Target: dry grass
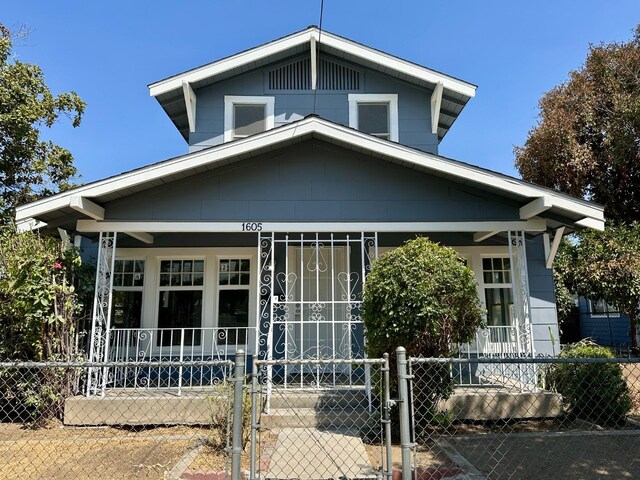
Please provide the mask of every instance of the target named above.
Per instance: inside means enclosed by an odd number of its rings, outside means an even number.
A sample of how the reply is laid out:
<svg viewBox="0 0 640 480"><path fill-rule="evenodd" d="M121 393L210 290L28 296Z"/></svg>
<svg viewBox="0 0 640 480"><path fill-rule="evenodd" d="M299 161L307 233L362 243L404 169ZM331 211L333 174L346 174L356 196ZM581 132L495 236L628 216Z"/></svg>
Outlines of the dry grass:
<svg viewBox="0 0 640 480"><path fill-rule="evenodd" d="M142 428L97 428L63 427L53 424L49 428L27 429L15 424L0 424L0 478L42 478L57 480L100 478L105 479L164 479L184 456L205 440L208 432L208 428L174 427ZM224 453L219 451L219 456L224 460Z"/></svg>

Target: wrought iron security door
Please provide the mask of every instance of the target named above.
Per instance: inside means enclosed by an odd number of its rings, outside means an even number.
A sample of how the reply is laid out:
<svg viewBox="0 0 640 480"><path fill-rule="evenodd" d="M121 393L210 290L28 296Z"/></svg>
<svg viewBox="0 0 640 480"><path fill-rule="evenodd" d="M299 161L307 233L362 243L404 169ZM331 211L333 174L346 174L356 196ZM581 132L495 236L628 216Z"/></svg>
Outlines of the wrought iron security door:
<svg viewBox="0 0 640 480"><path fill-rule="evenodd" d="M336 360L364 358L364 327L362 317L362 296L364 279L377 252L377 236L373 234L340 234L326 233L286 234L260 233L260 253L259 306L261 358L292 360ZM318 364L306 366L302 363L294 365L286 364L278 375L285 384L307 385L306 376L318 384L349 385L353 383L352 366L333 364L326 368Z"/></svg>

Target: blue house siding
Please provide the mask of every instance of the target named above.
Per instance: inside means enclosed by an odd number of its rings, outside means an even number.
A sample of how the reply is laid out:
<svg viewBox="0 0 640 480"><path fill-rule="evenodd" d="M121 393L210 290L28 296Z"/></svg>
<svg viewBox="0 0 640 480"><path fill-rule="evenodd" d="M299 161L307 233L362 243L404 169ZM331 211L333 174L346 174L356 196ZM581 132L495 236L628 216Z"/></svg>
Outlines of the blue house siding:
<svg viewBox="0 0 640 480"><path fill-rule="evenodd" d="M275 127L296 121L314 112L314 93L310 91L269 91L265 83L265 70L255 70L222 81L210 86L197 90L196 131L190 134L189 141L190 151L196 151L206 147L223 143L224 125L224 95L251 96L275 96ZM328 120L347 126L349 125L349 114L348 93L397 93L398 95L399 125L399 143L432 153L438 153L438 136L431 133L430 102L431 91L372 70L365 70L362 75L363 85L359 90L337 92L317 90L315 96L315 113Z"/></svg>
<svg viewBox="0 0 640 480"><path fill-rule="evenodd" d="M295 221L299 222L318 221L330 222L335 221L444 221L519 220L519 204L466 185L459 184L315 140L310 140L265 155L226 166L111 202L106 205L106 219L113 220Z"/></svg>
<svg viewBox="0 0 640 480"><path fill-rule="evenodd" d="M541 234L528 241L526 245L530 295L531 301L531 319L535 353L545 355L553 355L559 353L559 335L555 302L554 284L551 270L546 268L545 261L544 246Z"/></svg>
<svg viewBox="0 0 640 480"><path fill-rule="evenodd" d="M582 338L590 338L600 345L614 347L625 347L630 345L630 338L629 333L630 327L629 318L623 314L611 313L607 315L597 314L591 314L588 300L580 296L578 305L579 309L580 329L580 334Z"/></svg>

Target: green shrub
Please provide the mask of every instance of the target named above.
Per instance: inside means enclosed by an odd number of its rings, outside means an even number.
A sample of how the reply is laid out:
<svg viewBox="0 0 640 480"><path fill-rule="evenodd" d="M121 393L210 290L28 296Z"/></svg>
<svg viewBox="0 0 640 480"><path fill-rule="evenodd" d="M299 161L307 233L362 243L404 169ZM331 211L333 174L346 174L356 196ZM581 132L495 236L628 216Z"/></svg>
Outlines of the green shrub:
<svg viewBox="0 0 640 480"><path fill-rule="evenodd" d="M370 356L378 357L386 352L393 354L397 346L404 346L410 355L441 356L450 354L457 344L471 341L482 322L483 312L477 293L475 276L455 250L434 243L425 238L417 238L396 249L385 254L375 261L365 283L363 315L367 333L367 350Z"/></svg>
<svg viewBox="0 0 640 480"><path fill-rule="evenodd" d="M600 424L618 424L623 422L632 405L631 396L620 365L615 363L590 364L586 363L572 363L568 364L554 364L551 370L551 378L552 384L563 397L565 404L569 407L571 415ZM561 353L560 358L614 358L613 354L608 348L600 346L588 340L584 340L566 347Z"/></svg>
<svg viewBox="0 0 640 480"><path fill-rule="evenodd" d="M375 261L365 283L363 307L363 316L366 329L367 353L372 357L379 357L385 352L389 353L393 372L395 369L395 349L399 346L404 346L410 356L442 357L451 355L458 344L471 341L482 324L483 310L477 295L476 281L472 272L455 250L434 243L425 238L417 238L396 249L385 254ZM441 400L448 398L454 390L449 364L421 364L421 373L414 380L414 391L419 393L420 401L414 403L419 410L415 415L430 421L439 417L434 406Z"/></svg>

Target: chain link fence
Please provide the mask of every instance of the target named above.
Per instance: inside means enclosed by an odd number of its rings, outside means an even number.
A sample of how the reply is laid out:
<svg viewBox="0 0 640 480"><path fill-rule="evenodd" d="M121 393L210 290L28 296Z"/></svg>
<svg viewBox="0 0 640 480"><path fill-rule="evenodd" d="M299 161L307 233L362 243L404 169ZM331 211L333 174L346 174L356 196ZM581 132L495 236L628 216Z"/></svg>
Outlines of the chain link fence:
<svg viewBox="0 0 640 480"><path fill-rule="evenodd" d="M244 354L238 351L234 361L85 363L0 363L0 478L66 479L71 478L144 478L198 480L249 479L441 479L561 479L640 478L640 359L497 358L454 359L408 358L401 349L395 356L396 367L389 371L389 358L349 360L255 360L245 374ZM209 379L196 387L164 388L155 383L133 388L120 388L119 379L135 371L145 376L203 373ZM108 383L103 394L86 394L89 369L108 369ZM482 381L458 383L460 369Z"/></svg>
<svg viewBox="0 0 640 480"><path fill-rule="evenodd" d="M252 449L252 468L249 478L280 479L380 479L390 477L390 454L389 363L386 357L382 359L332 360L289 360L255 361L252 382L252 444L258 448Z"/></svg>
<svg viewBox="0 0 640 480"><path fill-rule="evenodd" d="M640 447L640 359L579 358L499 359L456 359L410 358L399 373L399 379L406 378L407 397L410 406L407 418L401 419L410 435L410 450L411 468L419 478L530 479L567 479L640 478L640 460L636 453ZM456 383L460 369L483 380L473 385Z"/></svg>
<svg viewBox="0 0 640 480"><path fill-rule="evenodd" d="M233 364L229 362L162 362L90 363L86 362L26 363L0 363L0 478L68 479L72 478L167 479L190 478L198 472L214 472L224 479L230 470L232 391ZM218 373L218 377L211 377L207 387L174 389L151 386L139 386L135 388L117 388L118 379L136 374L146 378L166 377L193 371ZM91 369L103 369L111 373L103 395L87 395L86 383Z"/></svg>

